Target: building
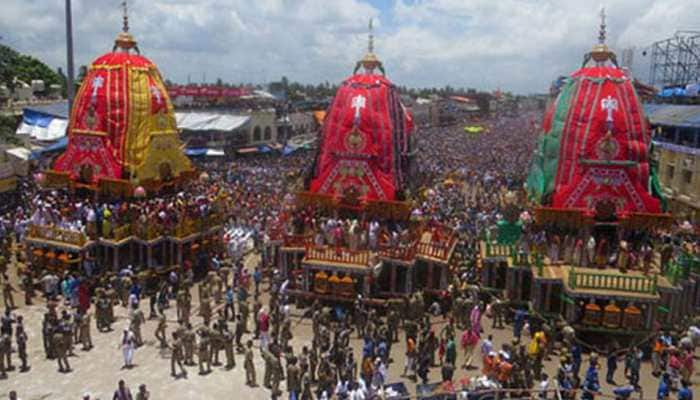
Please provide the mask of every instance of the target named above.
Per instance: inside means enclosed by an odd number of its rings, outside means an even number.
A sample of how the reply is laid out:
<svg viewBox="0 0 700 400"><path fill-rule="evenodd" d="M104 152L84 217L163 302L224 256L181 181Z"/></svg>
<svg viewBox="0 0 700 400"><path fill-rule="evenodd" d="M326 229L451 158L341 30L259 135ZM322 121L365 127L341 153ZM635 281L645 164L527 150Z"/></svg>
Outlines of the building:
<svg viewBox="0 0 700 400"><path fill-rule="evenodd" d="M222 152L229 155L236 153L250 153L262 146L268 146L275 147L278 140L277 118L274 109L265 110L241 111L236 110L222 111L184 111L176 113L178 127L181 131L181 137L192 154L214 150L218 155Z"/></svg>
<svg viewBox="0 0 700 400"><path fill-rule="evenodd" d="M659 180L664 193L668 199L670 209L674 214L697 223L700 223L700 105L656 104L646 104L645 109L654 133L653 139L654 151L652 157L657 163Z"/></svg>

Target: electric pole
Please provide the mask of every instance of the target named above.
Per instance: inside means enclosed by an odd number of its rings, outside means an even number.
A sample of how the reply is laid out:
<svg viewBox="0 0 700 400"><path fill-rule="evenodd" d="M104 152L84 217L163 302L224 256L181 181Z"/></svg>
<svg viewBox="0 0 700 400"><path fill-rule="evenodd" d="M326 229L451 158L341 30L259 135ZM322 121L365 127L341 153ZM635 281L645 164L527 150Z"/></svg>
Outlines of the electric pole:
<svg viewBox="0 0 700 400"><path fill-rule="evenodd" d="M74 84L73 80L74 74L73 40L72 25L72 19L71 0L65 0L66 28L67 71L66 81L66 85L68 104L68 116L70 116L74 97Z"/></svg>

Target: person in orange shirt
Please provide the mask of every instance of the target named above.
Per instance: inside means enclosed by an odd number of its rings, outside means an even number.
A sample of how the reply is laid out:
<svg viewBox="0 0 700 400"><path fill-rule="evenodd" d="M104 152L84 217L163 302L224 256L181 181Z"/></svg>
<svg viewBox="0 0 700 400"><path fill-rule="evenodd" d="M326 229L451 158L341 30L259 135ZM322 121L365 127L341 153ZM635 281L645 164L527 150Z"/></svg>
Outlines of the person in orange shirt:
<svg viewBox="0 0 700 400"><path fill-rule="evenodd" d="M497 379L501 385L505 388L509 382L513 366L510 362L506 354L502 352L499 357L498 370Z"/></svg>
<svg viewBox="0 0 700 400"><path fill-rule="evenodd" d="M496 375L496 368L497 366L496 353L492 351L485 356L484 357L483 362L483 366L482 371L485 376L492 378Z"/></svg>

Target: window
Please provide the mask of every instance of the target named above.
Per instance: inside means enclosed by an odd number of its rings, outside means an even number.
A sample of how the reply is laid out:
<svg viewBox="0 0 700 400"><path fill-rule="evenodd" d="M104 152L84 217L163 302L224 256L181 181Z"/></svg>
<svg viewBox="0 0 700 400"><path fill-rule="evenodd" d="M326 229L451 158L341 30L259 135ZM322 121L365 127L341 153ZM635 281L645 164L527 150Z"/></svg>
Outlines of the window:
<svg viewBox="0 0 700 400"><path fill-rule="evenodd" d="M692 181L692 175L693 175L692 171L688 170L684 170L683 173L683 184L689 185Z"/></svg>
<svg viewBox="0 0 700 400"><path fill-rule="evenodd" d="M666 178L668 182L672 181L674 177L675 169L676 168L672 165L668 165L666 171Z"/></svg>
<svg viewBox="0 0 700 400"><path fill-rule="evenodd" d="M253 135L253 142L259 142L261 139L261 129L259 126L255 126L254 128Z"/></svg>
<svg viewBox="0 0 700 400"><path fill-rule="evenodd" d="M266 126L264 132L264 140L267 141L271 140L272 136L272 131L270 126Z"/></svg>

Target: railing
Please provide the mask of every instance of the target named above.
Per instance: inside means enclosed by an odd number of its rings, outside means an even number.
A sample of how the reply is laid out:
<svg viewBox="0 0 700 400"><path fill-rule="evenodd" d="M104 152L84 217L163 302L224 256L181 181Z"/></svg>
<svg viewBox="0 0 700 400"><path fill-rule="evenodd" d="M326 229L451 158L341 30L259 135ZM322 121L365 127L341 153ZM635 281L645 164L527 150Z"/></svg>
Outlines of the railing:
<svg viewBox="0 0 700 400"><path fill-rule="evenodd" d="M486 257L508 257L514 255L514 246L510 245L505 245L494 243L486 242Z"/></svg>
<svg viewBox="0 0 700 400"><path fill-rule="evenodd" d="M80 246L84 245L87 241L87 236L81 232L63 229L53 226L29 225L29 237L31 238L49 240Z"/></svg>
<svg viewBox="0 0 700 400"><path fill-rule="evenodd" d="M453 242L449 241L441 244L425 243L421 243L419 242L416 246L416 250L417 254L426 257L430 257L442 260L447 260L449 256L449 252L452 247Z"/></svg>
<svg viewBox="0 0 700 400"><path fill-rule="evenodd" d="M197 231L195 221L190 219L186 219L182 221L180 221L174 230L174 236L178 238L184 238L193 234Z"/></svg>
<svg viewBox="0 0 700 400"><path fill-rule="evenodd" d="M160 226L156 225L148 225L145 232L145 238L142 238L148 240L153 240L158 238L162 236L162 230Z"/></svg>
<svg viewBox="0 0 700 400"><path fill-rule="evenodd" d="M367 266L369 265L370 257L370 253L368 250L354 251L344 248L337 248L326 246L323 247L307 246L305 256L307 260L351 264Z"/></svg>
<svg viewBox="0 0 700 400"><path fill-rule="evenodd" d="M127 224L127 225L118 226L113 229L110 238L116 241L120 241L130 236L132 231L131 227L132 226Z"/></svg>
<svg viewBox="0 0 700 400"><path fill-rule="evenodd" d="M416 242L403 246L382 246L378 252L380 256L387 258L398 260L408 261L412 261L415 257L417 249L416 248Z"/></svg>
<svg viewBox="0 0 700 400"><path fill-rule="evenodd" d="M583 289L610 290L634 293L652 294L656 294L657 290L657 276L649 277L642 277L622 275L617 275L582 272L578 272L572 267L569 273L569 286L573 289Z"/></svg>
<svg viewBox="0 0 700 400"><path fill-rule="evenodd" d="M296 235L288 234L284 236L284 247L305 247L309 245L313 244L313 235L309 234L305 235Z"/></svg>

